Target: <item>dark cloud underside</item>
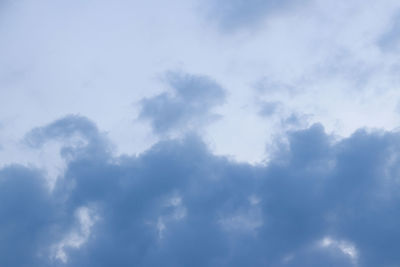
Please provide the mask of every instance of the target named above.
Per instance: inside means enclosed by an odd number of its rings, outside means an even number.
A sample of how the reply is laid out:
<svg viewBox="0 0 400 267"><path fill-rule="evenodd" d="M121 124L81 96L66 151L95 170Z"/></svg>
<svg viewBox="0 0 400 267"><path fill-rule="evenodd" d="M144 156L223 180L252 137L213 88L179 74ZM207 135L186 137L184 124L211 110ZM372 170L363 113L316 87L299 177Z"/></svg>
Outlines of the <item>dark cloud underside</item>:
<svg viewBox="0 0 400 267"><path fill-rule="evenodd" d="M358 131L348 138L335 143L320 125L289 134L289 148L276 154L266 167L236 163L210 154L203 142L196 136L188 136L184 139L160 142L138 157L124 156L116 158L111 155L106 141L93 123L83 117L69 116L30 133L27 138L33 144L38 146L52 139L67 139L76 133L86 138L86 146L74 147L65 144L67 168L63 177L59 179L52 194L46 189L44 179L39 171L16 165L3 168L0 173L0 266L72 266L76 267L127 266L354 266L396 266L400 264L397 244L400 238L399 191L399 133ZM91 210L93 225L84 243L79 246L65 245L63 251L67 257L66 262L51 256L55 248L68 234L79 229L76 214L83 207ZM323 243L324 238L332 241Z"/></svg>

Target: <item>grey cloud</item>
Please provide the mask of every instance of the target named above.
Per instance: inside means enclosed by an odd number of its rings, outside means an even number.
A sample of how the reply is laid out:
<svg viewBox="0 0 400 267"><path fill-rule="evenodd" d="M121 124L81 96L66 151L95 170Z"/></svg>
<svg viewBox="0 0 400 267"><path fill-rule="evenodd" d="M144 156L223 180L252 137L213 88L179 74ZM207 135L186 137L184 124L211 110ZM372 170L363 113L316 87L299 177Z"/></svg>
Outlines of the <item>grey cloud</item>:
<svg viewBox="0 0 400 267"><path fill-rule="evenodd" d="M183 73L169 72L166 76L166 81L169 87L173 90L173 94L167 93L163 93L154 97L141 100L141 110L138 118L149 120L154 131L159 134L167 133L172 130L176 130L195 127L216 117L211 111L212 108L223 103L225 98L225 92L222 87L213 80L205 76L187 74Z"/></svg>
<svg viewBox="0 0 400 267"><path fill-rule="evenodd" d="M77 148L68 162L64 176L58 180L53 192L46 191L41 173L24 167L14 166L3 168L0 173L0 264L6 266L128 266L380 266L396 266L400 264L397 244L400 238L398 208L400 202L398 181L400 160L399 133L359 130L350 137L339 141L324 132L322 125L315 124L306 130L288 132L289 148L274 155L267 166L254 166L230 161L226 158L212 155L199 137L190 134L183 139L161 141L141 155L113 157L106 145L98 145L94 151L91 144L107 141L97 137L102 135L91 121L81 117L70 116L33 131L28 136L43 143L57 136L65 138L77 131L88 138L87 146ZM75 212L83 207L90 209L93 223L82 245L62 247L67 259L64 264L58 259L48 260L52 248L77 227Z"/></svg>
<svg viewBox="0 0 400 267"><path fill-rule="evenodd" d="M386 32L382 34L383 35L379 38L378 43L379 46L383 51L394 52L398 51L400 43L400 13L398 14L392 18L392 22Z"/></svg>
<svg viewBox="0 0 400 267"><path fill-rule="evenodd" d="M38 148L42 146L50 140L60 141L65 145L62 149L62 155L66 157L71 153L88 153L92 156L96 155L100 156L110 151L112 147L106 138L106 136L98 131L97 126L92 122L86 118L78 115L69 115L63 118L43 127L36 128L27 133L24 139L24 143L33 148ZM76 149L72 143L67 141L67 140L74 137L78 139L78 147L84 147L84 149Z"/></svg>
<svg viewBox="0 0 400 267"><path fill-rule="evenodd" d="M260 109L258 114L263 117L267 117L271 116L275 114L279 108L281 104L278 102L263 102L261 105Z"/></svg>
<svg viewBox="0 0 400 267"><path fill-rule="evenodd" d="M217 22L220 28L224 31L230 32L239 29L257 25L261 21L267 17L277 12L297 4L298 0L219 0L215 1L206 1L209 18Z"/></svg>
<svg viewBox="0 0 400 267"><path fill-rule="evenodd" d="M307 114L295 113L297 112L292 112L290 115L283 118L282 118L281 122L283 126L287 126L297 128L304 128L307 124L308 126L308 120L310 117L311 116Z"/></svg>
<svg viewBox="0 0 400 267"><path fill-rule="evenodd" d="M30 169L17 165L13 165L0 169L0 266L53 266L48 256L50 252L49 248L53 241L60 237L64 230L64 220L62 210L57 209L58 200L50 194L45 186L45 181L39 171Z"/></svg>

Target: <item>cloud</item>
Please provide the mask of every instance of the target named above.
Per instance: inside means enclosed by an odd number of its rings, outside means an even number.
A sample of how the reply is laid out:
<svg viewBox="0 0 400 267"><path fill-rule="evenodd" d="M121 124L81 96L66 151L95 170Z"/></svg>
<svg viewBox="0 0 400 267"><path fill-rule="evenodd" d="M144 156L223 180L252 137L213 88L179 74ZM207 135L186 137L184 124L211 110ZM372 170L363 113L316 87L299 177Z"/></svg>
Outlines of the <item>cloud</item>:
<svg viewBox="0 0 400 267"><path fill-rule="evenodd" d="M389 26L386 32L383 33L378 41L378 44L383 51L394 52L398 51L398 49L400 42L400 36L399 38L400 30L400 12L396 12L399 13L393 17Z"/></svg>
<svg viewBox="0 0 400 267"><path fill-rule="evenodd" d="M58 238L62 233L66 220L63 219L62 210L57 209L58 200L48 192L45 183L39 171L16 165L11 165L0 170L0 266L27 266L31 265L42 266L52 266L48 257L49 251L48 249L52 242Z"/></svg>
<svg viewBox="0 0 400 267"><path fill-rule="evenodd" d="M29 146L33 148L40 148L47 142L54 140L63 143L63 147L61 153L63 157L74 156L78 155L69 155L72 153L80 153L78 154L86 153L92 156L96 155L99 157L110 151L112 147L106 138L104 134L99 132L96 125L86 118L78 115L69 115L61 119L55 121L46 126L35 128L25 135L24 142Z"/></svg>
<svg viewBox="0 0 400 267"><path fill-rule="evenodd" d="M163 140L138 156L113 156L103 135L90 120L77 116L69 116L29 132L27 138L33 144L42 144L59 137L71 151L63 177L59 178L53 190L48 192L41 171L16 165L4 167L0 172L0 265L17 267L30 265L43 266L212 266L394 266L400 263L396 245L400 237L398 226L400 219L396 211L399 204L399 133L393 132L359 130L348 138L338 140L325 133L323 126L316 124L307 129L289 132L287 149L276 152L267 166L256 166L234 162L222 157L213 155L198 136L188 134L184 139ZM77 132L87 140L83 145L71 147L67 140Z"/></svg>
<svg viewBox="0 0 400 267"><path fill-rule="evenodd" d="M206 2L209 18L217 22L219 26L222 30L230 32L238 29L245 28L249 26L254 26L272 14L295 4L297 0L232 0L219 0L215 1L208 1Z"/></svg>
<svg viewBox="0 0 400 267"><path fill-rule="evenodd" d="M195 127L213 119L217 116L211 112L212 108L223 103L225 98L225 92L223 88L213 80L205 76L188 74L175 72L169 72L166 76L166 82L173 92L171 93L163 93L151 98L146 98L141 101L141 110L138 118L149 120L154 131L159 134L163 134L173 130L188 129Z"/></svg>
<svg viewBox="0 0 400 267"><path fill-rule="evenodd" d="M280 107L281 103L277 102L269 101L270 102L265 102L261 103L261 106L258 114L263 117L269 117L273 115L277 112Z"/></svg>

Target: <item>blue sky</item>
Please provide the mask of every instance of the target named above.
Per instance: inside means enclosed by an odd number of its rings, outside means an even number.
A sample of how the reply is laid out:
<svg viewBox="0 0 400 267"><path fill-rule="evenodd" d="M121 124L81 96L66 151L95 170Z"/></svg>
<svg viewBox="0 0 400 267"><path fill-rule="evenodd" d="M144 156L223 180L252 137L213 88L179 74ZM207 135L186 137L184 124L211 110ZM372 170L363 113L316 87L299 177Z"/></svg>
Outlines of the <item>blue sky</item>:
<svg viewBox="0 0 400 267"><path fill-rule="evenodd" d="M207 0L135 1L115 0L61 1L4 0L0 5L0 266L88 267L111 266L357 266L400 266L400 258L397 245L400 239L398 207L400 203L400 135L399 131L400 97L400 2L393 0L353 0L341 2L330 0Z"/></svg>

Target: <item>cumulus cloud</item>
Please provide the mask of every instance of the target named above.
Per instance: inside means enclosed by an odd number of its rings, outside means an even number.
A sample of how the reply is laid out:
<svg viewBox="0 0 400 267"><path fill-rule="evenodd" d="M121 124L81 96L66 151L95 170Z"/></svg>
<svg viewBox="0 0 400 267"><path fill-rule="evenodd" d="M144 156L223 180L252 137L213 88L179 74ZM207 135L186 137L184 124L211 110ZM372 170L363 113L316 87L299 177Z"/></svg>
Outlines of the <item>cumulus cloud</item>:
<svg viewBox="0 0 400 267"><path fill-rule="evenodd" d="M267 166L258 166L239 163L211 154L201 139L193 134L181 139L161 141L139 156L113 156L103 135L90 120L77 116L68 116L31 132L26 136L38 147L58 136L63 143L78 132L85 140L84 145L69 147L71 151L65 173L57 182L53 190L49 191L39 170L15 165L7 166L0 170L0 265L5 266L161 266L397 266L400 262L396 245L400 237L398 226L400 219L396 211L399 204L400 133L359 130L347 139L337 140L325 133L324 128L317 124L307 129L288 133L288 149L276 152Z"/></svg>
<svg viewBox="0 0 400 267"><path fill-rule="evenodd" d="M168 85L172 89L171 93L166 92L151 98L146 98L141 101L141 110L138 118L149 120L154 131L159 134L167 133L172 130L191 128L198 126L205 122L210 121L217 116L211 112L212 108L224 102L225 96L225 91L218 83L206 76L197 75L175 72L168 72L165 79Z"/></svg>

